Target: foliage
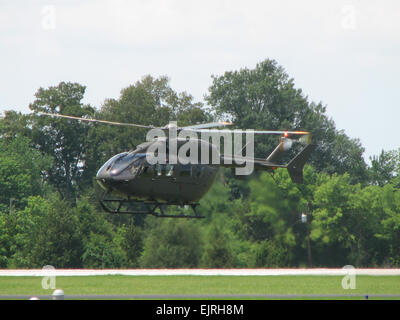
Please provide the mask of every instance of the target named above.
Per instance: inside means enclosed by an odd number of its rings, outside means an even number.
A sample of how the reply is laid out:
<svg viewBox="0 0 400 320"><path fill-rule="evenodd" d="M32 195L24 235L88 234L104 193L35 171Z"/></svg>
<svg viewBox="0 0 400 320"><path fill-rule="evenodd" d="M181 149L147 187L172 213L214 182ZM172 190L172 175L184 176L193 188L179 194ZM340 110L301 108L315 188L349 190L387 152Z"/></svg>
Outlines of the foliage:
<svg viewBox="0 0 400 320"><path fill-rule="evenodd" d="M382 150L378 156L374 156L370 158L371 162L371 165L369 169L370 181L374 184L378 185L382 187L388 183L393 182L395 178L399 173L400 165L400 155L399 150L394 150L388 151Z"/></svg>
<svg viewBox="0 0 400 320"><path fill-rule="evenodd" d="M176 92L170 86L168 78L147 76L122 90L119 99L106 99L99 110L82 103L86 87L76 83L65 83L38 90L30 107L33 113L24 115L8 110L0 122L0 268L39 268L49 264L59 268L209 268L298 267L308 264L308 250L312 253L312 266L339 267L350 264L361 267L400 267L400 203L399 150L383 151L372 159L369 167L362 158L364 150L359 140L350 138L342 131L336 129L334 121L327 116L326 106L309 101L277 62L266 59L254 68L227 72L221 76L214 76L206 99L211 108L206 108L186 92ZM161 126L173 120L185 125L214 121L219 118L233 120L238 127L260 129L297 129L310 131L318 145L304 171L304 185L293 184L286 169L276 169L273 175L262 171L238 180L230 170L221 169L212 188L201 200L197 211L206 218L201 220L161 219L139 217L111 216L101 211L96 198L98 191L93 180L96 170L112 155L134 147L145 140L145 131L135 128L96 125L55 118L37 116L38 111L92 117L107 120ZM264 158L277 142L276 136L256 138L256 154ZM184 213L188 208L170 208ZM306 224L299 218L307 215Z"/></svg>
<svg viewBox="0 0 400 320"><path fill-rule="evenodd" d="M137 226L132 222L127 226L124 227L123 232L123 238L121 244L122 248L126 254L127 262L130 267L140 267L139 260L143 250L143 240L144 236L143 232L141 228Z"/></svg>
<svg viewBox="0 0 400 320"><path fill-rule="evenodd" d="M145 267L162 268L192 268L198 266L201 256L202 243L198 226L189 221L181 220L179 221L169 220L162 223L158 223L151 230L149 235L145 238L143 253L141 257L141 266Z"/></svg>
<svg viewBox="0 0 400 320"><path fill-rule="evenodd" d="M356 181L365 181L367 167L362 156L364 150L358 140L351 139L341 131L337 130L333 121L326 115L326 107L320 103L316 104L308 101L301 89L295 88L294 79L290 78L282 66L279 66L275 60L267 59L257 64L254 69L245 68L238 71L225 72L222 76L212 76L213 82L209 89L209 94L206 98L207 102L212 106L212 110L221 117L228 117L240 128L279 130L306 130L312 132L313 139L319 143L310 160L313 166L319 171L324 171L330 173L351 173L352 178ZM276 144L274 137L260 135L255 138L255 156L264 158L270 153Z"/></svg>
<svg viewBox="0 0 400 320"><path fill-rule="evenodd" d="M229 239L219 226L212 226L208 234L206 241L206 245L204 250L203 263L205 267L210 268L229 268L233 266L233 255L232 250L229 244Z"/></svg>
<svg viewBox="0 0 400 320"><path fill-rule="evenodd" d="M77 232L78 221L74 215L71 215L67 203L55 199L51 201L47 201L39 196L28 198L28 205L21 211L16 212L16 221L15 221L17 233L13 247L13 254L11 258L10 264L20 267L38 268L50 264L58 268L65 268L80 265L80 257L82 250L81 242Z"/></svg>
<svg viewBox="0 0 400 320"><path fill-rule="evenodd" d="M42 182L44 175L44 171L50 167L52 159L48 156L44 156L39 152L31 147L29 138L21 136L17 136L11 140L4 139L0 141L0 209L4 212L13 210L13 208L22 208L26 203L26 199L30 196L43 194Z"/></svg>
<svg viewBox="0 0 400 320"><path fill-rule="evenodd" d="M85 87L77 83L69 83L61 82L57 87L40 88L35 95L36 99L29 107L34 113L31 118L31 124L32 129L31 136L32 140L39 150L45 154L54 156L54 164L48 172L48 180L58 191L62 197L70 201L76 198L77 186L84 170L86 157L86 151L88 144L87 138L89 125L75 121L50 117L37 116L37 113L42 112L71 115L81 117L93 114L94 109L88 105L83 105L81 101L84 97Z"/></svg>

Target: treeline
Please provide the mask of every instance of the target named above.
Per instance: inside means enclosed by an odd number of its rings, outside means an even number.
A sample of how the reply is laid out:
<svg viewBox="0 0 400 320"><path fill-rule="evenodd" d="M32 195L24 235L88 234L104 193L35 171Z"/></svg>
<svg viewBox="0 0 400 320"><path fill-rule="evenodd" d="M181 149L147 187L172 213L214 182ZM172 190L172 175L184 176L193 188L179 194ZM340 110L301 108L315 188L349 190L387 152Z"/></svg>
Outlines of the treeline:
<svg viewBox="0 0 400 320"><path fill-rule="evenodd" d="M53 87L39 89L30 105L30 115L7 110L0 123L0 268L39 268L49 264L59 268L115 268L272 267L295 267L304 266L339 267L350 264L359 267L400 266L400 208L399 181L400 155L399 150L385 151L372 158L369 166L363 159L364 150L359 140L350 138L326 115L326 106L309 100L275 61L265 60L252 69L243 69L212 77L212 83L205 98L207 105L195 101L189 93L173 91L167 77L154 78L149 76L122 90L119 99L106 99L99 109L82 103L86 87L76 83L61 83ZM286 170L279 170L272 176L268 173L255 173L243 180L236 179L230 170L221 170L212 189L202 200L198 210L206 218L200 220L160 219L149 217L105 214L97 204L100 191L94 180L97 169L114 154L131 149L145 140L146 131L140 128L118 127L39 116L39 111L164 127L169 121L178 121L179 126L225 119L233 121L238 128L289 130L309 130L318 146L304 171L304 185L293 184ZM275 136L256 137L254 154L258 157L266 157L278 143ZM169 210L190 210L186 208L169 208Z"/></svg>

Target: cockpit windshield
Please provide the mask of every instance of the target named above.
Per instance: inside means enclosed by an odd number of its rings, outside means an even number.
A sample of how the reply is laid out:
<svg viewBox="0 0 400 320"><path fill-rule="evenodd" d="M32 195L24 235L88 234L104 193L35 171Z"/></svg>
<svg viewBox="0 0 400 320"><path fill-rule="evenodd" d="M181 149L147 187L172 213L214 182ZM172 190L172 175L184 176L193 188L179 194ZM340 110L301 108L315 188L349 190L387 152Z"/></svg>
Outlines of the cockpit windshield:
<svg viewBox="0 0 400 320"><path fill-rule="evenodd" d="M116 175L120 173L128 167L137 163L137 164L141 163L140 159L143 159L146 155L147 154L137 153L123 153L119 155L121 156L115 158L115 159L108 169L112 175Z"/></svg>

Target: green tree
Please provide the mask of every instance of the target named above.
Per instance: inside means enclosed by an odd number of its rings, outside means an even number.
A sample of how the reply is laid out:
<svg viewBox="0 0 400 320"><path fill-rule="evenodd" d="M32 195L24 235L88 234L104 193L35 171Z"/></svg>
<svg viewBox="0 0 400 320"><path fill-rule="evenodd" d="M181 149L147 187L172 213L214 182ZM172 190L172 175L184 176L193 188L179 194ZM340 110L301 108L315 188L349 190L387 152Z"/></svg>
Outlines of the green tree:
<svg viewBox="0 0 400 320"><path fill-rule="evenodd" d="M200 231L197 225L192 222L185 220L164 220L151 230L149 234L144 241L144 248L140 263L142 267L153 268L191 268L198 267L202 254L202 247Z"/></svg>
<svg viewBox="0 0 400 320"><path fill-rule="evenodd" d="M382 150L380 154L377 156L370 157L371 165L369 168L369 172L370 178L371 183L379 186L383 186L393 181L399 172L400 156L399 151L397 150L386 151Z"/></svg>
<svg viewBox="0 0 400 320"><path fill-rule="evenodd" d="M383 198L383 188L373 185L364 187L355 192L351 198L351 203L353 219L350 226L355 237L355 240L350 252L349 259L355 265L361 265L367 267L381 266L387 263L388 249L388 243L383 239L379 238L378 234L386 233L382 224L386 217Z"/></svg>
<svg viewBox="0 0 400 320"><path fill-rule="evenodd" d="M239 264L248 267L276 266L281 263L281 266L289 266L292 262L293 254L293 250L296 245L296 235L294 231L294 226L299 217L298 206L299 201L292 201L292 198L298 200L301 196L300 190L293 188L285 188L285 183L291 179L285 170L279 170L275 178L282 183L276 183L269 174L264 172L258 177L249 181L249 197L242 200L242 204L238 206L235 212L235 222L233 225L233 232L236 236L235 244L238 248L235 252Z"/></svg>
<svg viewBox="0 0 400 320"><path fill-rule="evenodd" d="M245 238L254 242L273 239L291 246L294 242L294 238L291 227L288 227L286 223L292 219L294 212L288 208L289 202L282 197L282 191L268 173L263 173L256 179L251 180L249 184L250 188L250 194L247 201L249 209L238 213L242 233ZM294 190L293 192L299 192Z"/></svg>
<svg viewBox="0 0 400 320"><path fill-rule="evenodd" d="M350 139L342 132L337 130L333 121L326 115L326 108L321 104L310 103L301 90L295 88L294 81L276 61L267 59L257 64L254 69L243 68L238 71L230 71L221 76L213 76L213 82L209 89L209 94L206 99L218 116L231 119L237 127L265 130L306 130L311 132L317 147L310 160L314 167L319 171L324 171L330 173L350 173L358 182L366 179L366 166L362 155L364 151L358 140ZM266 157L278 143L276 137L258 135L255 139L255 155L259 157Z"/></svg>
<svg viewBox="0 0 400 320"><path fill-rule="evenodd" d="M101 234L96 234L91 232L89 236L85 241L85 248L82 257L83 267L88 268L118 268L126 266L126 256L120 245L119 241L116 241L116 239L120 240L118 236L118 238L111 239L105 235Z"/></svg>
<svg viewBox="0 0 400 320"><path fill-rule="evenodd" d="M229 244L229 239L219 227L214 225L209 232L208 236L206 240L206 245L204 250L203 261L204 266L208 268L228 268L232 267L234 262L234 258L232 250Z"/></svg>
<svg viewBox="0 0 400 320"><path fill-rule="evenodd" d="M4 143L8 143L12 140L17 137L24 137L22 136L29 137L30 135L30 129L28 125L29 115L24 115L19 112L13 111L14 110L4 111L5 115L4 118L0 118L0 136Z"/></svg>
<svg viewBox="0 0 400 320"><path fill-rule="evenodd" d="M350 178L348 174L335 176L321 175L319 179L318 186L315 191L314 196L312 218L313 216L311 237L314 242L319 244L327 254L324 258L326 263L333 264L336 266L349 264L348 258L351 251L357 244L357 240L355 232L355 226L358 218L354 211L353 199L360 189L360 185L354 185L350 184Z"/></svg>
<svg viewBox="0 0 400 320"><path fill-rule="evenodd" d="M125 226L124 231L122 243L121 242L122 247L126 253L128 264L131 267L139 267L139 260L143 250L143 243L144 233L141 228L137 226L132 222L127 226Z"/></svg>
<svg viewBox="0 0 400 320"><path fill-rule="evenodd" d="M9 215L6 214L2 212L0 212L0 268L8 268L9 258L11 255L11 248L13 245L13 241L14 241L12 229L13 229L14 225L11 220Z"/></svg>
<svg viewBox="0 0 400 320"><path fill-rule="evenodd" d="M342 131L337 131L334 140L330 145L330 149L326 151L328 157L324 163L325 168L322 170L331 174L337 173L342 174L348 173L350 176L350 181L353 185L359 182L365 184L368 180L368 173L366 164L363 157L364 150L359 139L351 139ZM311 162L315 165L315 161Z"/></svg>
<svg viewBox="0 0 400 320"><path fill-rule="evenodd" d="M91 204L89 198L83 196L79 198L75 207L71 208L71 214L77 218L78 222L77 230L79 237L83 244L81 260L83 267L88 268L118 268L127 266L127 258L123 247L124 235L123 229L119 228L108 221L108 216L99 212L95 206Z"/></svg>
<svg viewBox="0 0 400 320"><path fill-rule="evenodd" d="M226 183L225 174L226 170L221 169L218 173L213 185L209 191L200 201L200 206L196 209L200 215L204 216L205 218L204 222L211 223L220 217L225 214L231 214L233 202L230 199L230 189Z"/></svg>
<svg viewBox="0 0 400 320"><path fill-rule="evenodd" d="M385 240L385 245L382 252L386 252L385 262L391 266L398 267L400 266L400 193L397 188L390 184L383 186L381 199L383 206L384 215L383 219L380 219L381 228L378 227L376 234L377 239Z"/></svg>
<svg viewBox="0 0 400 320"><path fill-rule="evenodd" d="M85 91L85 87L77 83L69 83L61 82L58 86L50 87L46 89L41 88L35 93L36 100L28 106L34 113L31 118L32 134L32 139L41 152L53 156L54 160L53 166L48 172L48 180L58 191L62 197L70 201L75 200L77 186L79 186L80 178L85 170L88 144L87 137L89 129L89 124L81 123L77 121L36 115L38 112L42 112L71 115L81 117L93 115L94 109L88 105L84 105L82 101Z"/></svg>
<svg viewBox="0 0 400 320"><path fill-rule="evenodd" d="M82 242L77 231L79 225L76 216L72 215L68 203L55 199L50 202L38 196L29 198L27 206L22 210L15 213L17 215L16 226L15 244L12 249L13 253L11 265L17 267L40 268L46 265L52 265L57 268L75 268L81 266L80 258L82 254L83 246Z"/></svg>
<svg viewBox="0 0 400 320"><path fill-rule="evenodd" d="M28 138L22 136L18 136L10 140L0 140L0 190L2 191L0 195L0 208L3 212L7 212L13 208L22 208L26 203L26 199L30 196L43 194L43 181L45 170L49 168L51 164L51 158L42 154L30 146L30 142Z"/></svg>
<svg viewBox="0 0 400 320"><path fill-rule="evenodd" d="M251 247L252 261L251 267L257 267L255 268L265 267L272 268L288 266L292 263L291 258L287 247L281 244L276 241L270 240L262 240L264 241L254 243Z"/></svg>

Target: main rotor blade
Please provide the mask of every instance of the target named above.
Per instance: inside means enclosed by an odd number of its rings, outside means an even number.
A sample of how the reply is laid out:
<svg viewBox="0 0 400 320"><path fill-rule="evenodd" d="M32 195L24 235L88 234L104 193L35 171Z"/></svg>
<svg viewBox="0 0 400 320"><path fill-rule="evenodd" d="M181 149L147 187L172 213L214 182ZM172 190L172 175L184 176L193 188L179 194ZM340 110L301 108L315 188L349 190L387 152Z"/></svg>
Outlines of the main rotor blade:
<svg viewBox="0 0 400 320"><path fill-rule="evenodd" d="M253 130L252 132L255 134L265 134L286 135L309 135L310 133L311 132L303 131L284 131L264 130ZM243 134L247 132L249 133L251 131L241 130L243 129L233 130L226 129L220 130L199 129L193 129L189 127L185 127L187 128L182 128L189 131L202 132L217 133L221 132L228 133L241 133Z"/></svg>
<svg viewBox="0 0 400 320"><path fill-rule="evenodd" d="M40 112L39 115L43 115L55 117L64 118L68 119L84 121L88 122L101 123L112 125L123 126L129 126L143 128L149 129L153 129L156 127L152 126L144 125L128 123L123 123L110 121L94 119L77 117L76 116L72 116L57 114L48 113L44 112Z"/></svg>
<svg viewBox="0 0 400 320"><path fill-rule="evenodd" d="M211 122L213 123L208 123L189 126L183 127L176 127L179 131L183 130L192 131L200 133L202 132L215 133L240 133L242 134L250 131L240 129L236 130L222 129L224 130L214 130L208 128L222 127L230 125L233 125L233 123L227 122ZM112 125L123 126L128 126L149 129L159 128L165 130L169 129L167 127L163 128L153 126L149 125L144 125L129 123L124 123L102 120L87 118L58 114L48 113L44 112L40 112L37 114L48 116L76 120L96 123L100 123ZM255 134L266 134L285 135L283 136L292 135L310 135L310 133L306 131L286 131L264 130L253 130L252 132Z"/></svg>
<svg viewBox="0 0 400 320"><path fill-rule="evenodd" d="M195 125L180 127L180 129L185 130L197 130L211 128L228 126L229 125L233 125L233 123L227 122L211 122L213 123L208 123Z"/></svg>
<svg viewBox="0 0 400 320"><path fill-rule="evenodd" d="M257 134L275 134L282 135L280 134L287 135L305 135L310 134L310 132L304 131L275 131L255 130L254 133Z"/></svg>

